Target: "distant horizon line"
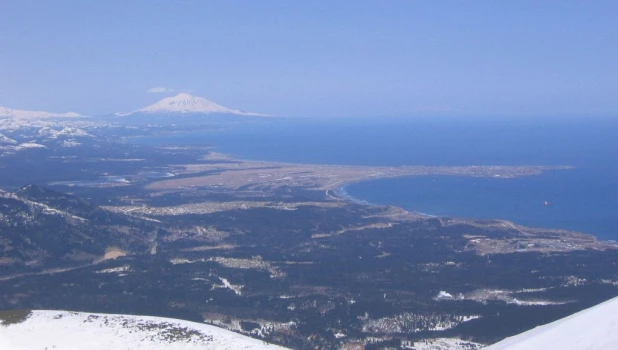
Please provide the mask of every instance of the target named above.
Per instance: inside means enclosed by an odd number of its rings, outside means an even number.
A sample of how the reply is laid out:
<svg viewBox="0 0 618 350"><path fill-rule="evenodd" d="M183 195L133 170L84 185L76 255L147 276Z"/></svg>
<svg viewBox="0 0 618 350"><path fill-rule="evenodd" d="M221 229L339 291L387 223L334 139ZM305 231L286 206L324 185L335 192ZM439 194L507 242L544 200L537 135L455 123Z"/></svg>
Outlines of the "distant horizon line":
<svg viewBox="0 0 618 350"><path fill-rule="evenodd" d="M257 113L247 112L253 114L279 118L322 119L391 119L414 118L427 119L425 118L448 119L475 118L476 119L501 119L505 118L510 119L516 118L523 119L547 119L566 118L570 119L593 118L618 118L618 111L612 112L598 112L594 113L586 112L568 112L528 113L498 112L481 112L449 111L412 111L408 112L404 112L384 114L380 113L350 115L344 113L314 114L294 115ZM113 116L117 117L122 114L139 113L139 108L129 112L82 113L72 110L65 112L50 112L46 110L38 108L31 109L15 108L0 105L0 118L13 118L10 116L1 114L3 109L18 112L57 114L59 118L85 118L108 117ZM185 95L205 99L212 102L212 100L196 95L190 92L179 91L161 93L155 103L162 101L163 99ZM63 117L62 114L78 114L78 116ZM197 112L194 114L226 114L224 113L201 113ZM170 112L169 114L192 114L190 113L176 113ZM155 114L145 112L142 114Z"/></svg>

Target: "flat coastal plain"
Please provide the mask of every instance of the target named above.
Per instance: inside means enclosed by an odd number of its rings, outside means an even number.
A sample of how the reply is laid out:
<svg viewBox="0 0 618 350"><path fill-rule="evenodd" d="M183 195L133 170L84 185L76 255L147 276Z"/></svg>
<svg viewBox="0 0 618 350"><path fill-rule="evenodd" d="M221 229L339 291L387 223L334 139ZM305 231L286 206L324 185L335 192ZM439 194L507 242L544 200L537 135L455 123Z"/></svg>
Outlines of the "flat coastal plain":
<svg viewBox="0 0 618 350"><path fill-rule="evenodd" d="M537 175L550 170L563 170L572 168L568 166L414 166L380 167L331 165L302 164L233 159L217 153L212 153L203 158L206 163L173 166L172 170L183 177L153 182L146 187L152 190L167 190L181 188L210 186L237 189L242 188L272 190L286 186L328 190L334 190L345 184L376 179L409 176L432 175L443 175L477 177L511 178L525 176Z"/></svg>

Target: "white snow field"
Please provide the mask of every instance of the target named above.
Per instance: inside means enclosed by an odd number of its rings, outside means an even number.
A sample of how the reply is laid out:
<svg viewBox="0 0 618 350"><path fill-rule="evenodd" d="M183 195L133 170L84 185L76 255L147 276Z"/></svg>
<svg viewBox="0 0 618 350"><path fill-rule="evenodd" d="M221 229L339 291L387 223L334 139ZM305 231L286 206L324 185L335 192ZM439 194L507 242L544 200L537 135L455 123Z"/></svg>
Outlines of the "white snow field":
<svg viewBox="0 0 618 350"><path fill-rule="evenodd" d="M537 327L531 330L512 337L507 338L493 345L483 348L483 350L549 350L553 349L566 350L618 350L618 297L605 302L567 317L545 325Z"/></svg>
<svg viewBox="0 0 618 350"><path fill-rule="evenodd" d="M64 311L32 311L28 318L23 321L0 325L0 349L7 350L53 349L58 350L132 350L143 349L156 350L173 349L177 350L238 349L263 349L276 350L285 348L271 344L216 327L204 324L167 318L123 315L83 313Z"/></svg>

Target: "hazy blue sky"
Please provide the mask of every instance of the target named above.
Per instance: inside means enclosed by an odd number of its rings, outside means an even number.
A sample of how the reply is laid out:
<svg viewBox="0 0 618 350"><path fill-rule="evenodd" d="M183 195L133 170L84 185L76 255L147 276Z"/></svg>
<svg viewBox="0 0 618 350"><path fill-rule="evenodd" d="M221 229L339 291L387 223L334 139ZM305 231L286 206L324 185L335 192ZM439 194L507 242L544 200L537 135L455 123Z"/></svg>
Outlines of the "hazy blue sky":
<svg viewBox="0 0 618 350"><path fill-rule="evenodd" d="M290 116L410 116L422 114L496 115L618 114L618 1L521 1L383 1L267 1L152 1L34 1L0 0L0 105L13 108L76 112L98 114L136 109L173 93L187 90L232 108ZM167 93L147 93L154 86L175 90Z"/></svg>

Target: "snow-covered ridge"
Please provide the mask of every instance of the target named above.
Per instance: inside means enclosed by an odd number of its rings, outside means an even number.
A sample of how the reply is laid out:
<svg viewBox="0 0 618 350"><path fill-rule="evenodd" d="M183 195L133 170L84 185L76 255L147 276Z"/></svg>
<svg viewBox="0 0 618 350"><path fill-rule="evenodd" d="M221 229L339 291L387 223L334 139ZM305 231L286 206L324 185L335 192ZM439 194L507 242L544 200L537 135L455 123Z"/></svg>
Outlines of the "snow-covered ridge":
<svg viewBox="0 0 618 350"><path fill-rule="evenodd" d="M32 311L23 322L18 316L16 320L0 326L0 350L47 349L103 350L112 349L119 350L138 349L159 350L170 349L186 350L229 349L267 349L276 350L285 348L267 343L261 340L251 338L213 326L194 322L156 317L84 313L61 311Z"/></svg>
<svg viewBox="0 0 618 350"><path fill-rule="evenodd" d="M10 133L30 131L26 129L32 129L51 128L55 129L64 128L95 129L99 129L102 127L110 127L112 124L103 123L87 118L9 118L0 116L0 132L4 133ZM11 138L17 135L12 135ZM10 135L5 134L6 137Z"/></svg>
<svg viewBox="0 0 618 350"><path fill-rule="evenodd" d="M2 134L0 134L0 145L14 145L18 143L17 141L6 136Z"/></svg>
<svg viewBox="0 0 618 350"><path fill-rule="evenodd" d="M70 118L81 117L81 115L77 113L73 112L63 113L59 113L40 111L34 111L13 109L0 106L0 117L17 118L35 119L40 118Z"/></svg>
<svg viewBox="0 0 618 350"><path fill-rule="evenodd" d="M37 132L41 136L47 136L52 139L56 139L62 137L92 137L94 136L81 129L73 127L65 127L59 131L54 129L50 127L43 127Z"/></svg>
<svg viewBox="0 0 618 350"><path fill-rule="evenodd" d="M66 211L56 209L49 206L43 203L36 202L19 196L17 194L0 190L0 198L13 199L19 201L28 206L30 211L29 215L33 220L35 215L56 215L61 216L69 220L76 220L82 222L88 221L88 220L78 216L76 216ZM36 146L30 146L36 148L41 145ZM33 185L27 185L26 188L27 188Z"/></svg>
<svg viewBox="0 0 618 350"><path fill-rule="evenodd" d="M588 349L599 350L612 350L617 349L618 339L618 297L605 302L567 317L506 339L483 349L484 350L544 350L549 349L572 350Z"/></svg>
<svg viewBox="0 0 618 350"><path fill-rule="evenodd" d="M156 103L129 113L116 113L117 116L128 116L134 114L144 113L149 114L174 114L178 113L185 114L229 114L251 116L267 116L263 114L253 113L246 112L225 107L204 98L191 95L187 93L179 93L178 95L171 97L164 98Z"/></svg>

